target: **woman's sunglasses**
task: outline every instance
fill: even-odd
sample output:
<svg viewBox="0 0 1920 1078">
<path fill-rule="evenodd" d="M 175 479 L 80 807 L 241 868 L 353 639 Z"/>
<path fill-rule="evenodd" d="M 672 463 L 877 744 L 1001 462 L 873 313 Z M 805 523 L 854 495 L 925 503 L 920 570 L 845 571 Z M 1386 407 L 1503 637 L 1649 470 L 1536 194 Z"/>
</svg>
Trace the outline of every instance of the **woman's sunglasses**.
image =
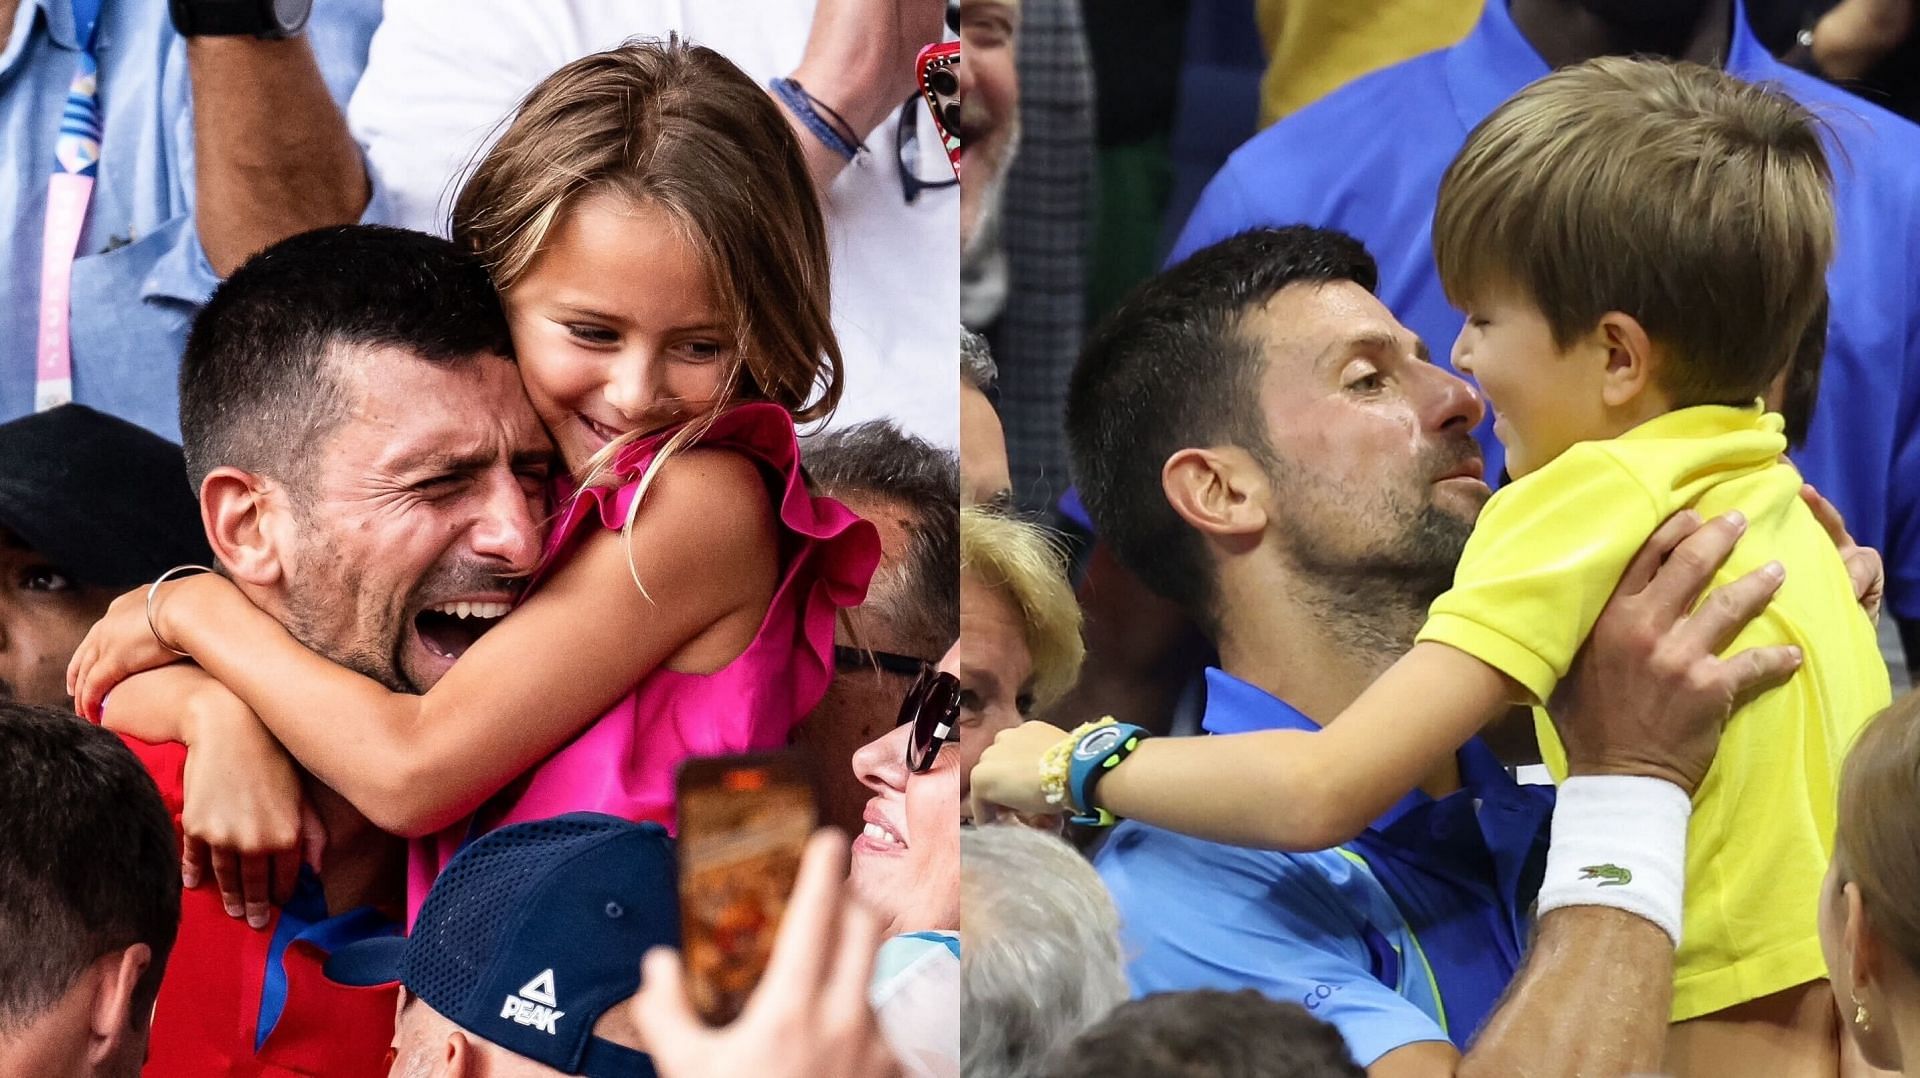
<svg viewBox="0 0 1920 1078">
<path fill-rule="evenodd" d="M 897 726 L 913 726 L 906 753 L 906 763 L 911 773 L 921 774 L 932 768 L 942 747 L 955 740 L 960 706 L 960 683 L 954 675 L 938 671 L 931 661 L 895 653 L 843 646 L 835 646 L 836 667 L 842 670 L 872 668 L 915 678 L 901 704 Z"/>
</svg>

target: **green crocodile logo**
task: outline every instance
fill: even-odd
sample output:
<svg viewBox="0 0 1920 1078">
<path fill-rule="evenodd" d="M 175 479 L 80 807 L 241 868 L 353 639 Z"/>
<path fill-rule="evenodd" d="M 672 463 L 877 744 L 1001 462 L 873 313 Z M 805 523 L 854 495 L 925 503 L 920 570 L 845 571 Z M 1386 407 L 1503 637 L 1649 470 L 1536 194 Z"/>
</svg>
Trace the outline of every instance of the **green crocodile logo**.
<svg viewBox="0 0 1920 1078">
<path fill-rule="evenodd" d="M 1579 880 L 1601 880 L 1600 887 L 1625 885 L 1630 883 L 1633 879 L 1631 870 L 1612 864 L 1604 864 L 1582 867 Z"/>
</svg>

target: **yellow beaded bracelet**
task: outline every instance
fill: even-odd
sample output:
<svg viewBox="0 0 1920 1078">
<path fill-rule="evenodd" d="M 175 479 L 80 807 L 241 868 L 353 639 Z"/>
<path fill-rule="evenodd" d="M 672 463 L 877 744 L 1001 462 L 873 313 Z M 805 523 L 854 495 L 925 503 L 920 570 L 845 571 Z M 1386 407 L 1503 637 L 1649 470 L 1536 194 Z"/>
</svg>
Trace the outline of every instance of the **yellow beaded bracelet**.
<svg viewBox="0 0 1920 1078">
<path fill-rule="evenodd" d="M 1043 755 L 1041 763 L 1041 791 L 1048 805 L 1058 807 L 1064 805 L 1076 812 L 1086 812 L 1086 807 L 1070 803 L 1068 787 L 1073 750 L 1083 736 L 1095 729 L 1116 724 L 1114 716 L 1107 716 L 1095 721 L 1082 724 L 1053 746 Z"/>
</svg>

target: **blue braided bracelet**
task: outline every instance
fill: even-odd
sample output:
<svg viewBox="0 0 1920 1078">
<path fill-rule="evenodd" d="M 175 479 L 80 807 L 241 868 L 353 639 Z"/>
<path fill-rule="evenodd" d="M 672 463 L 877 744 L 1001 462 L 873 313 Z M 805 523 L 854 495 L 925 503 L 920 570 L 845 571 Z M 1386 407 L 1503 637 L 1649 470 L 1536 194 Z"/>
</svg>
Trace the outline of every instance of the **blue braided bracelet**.
<svg viewBox="0 0 1920 1078">
<path fill-rule="evenodd" d="M 858 154 L 859 146 L 850 137 L 852 129 L 839 114 L 815 98 L 793 79 L 777 77 L 769 81 L 769 86 L 774 94 L 821 142 L 848 161 L 852 161 Z M 816 108 L 816 104 L 848 128 L 844 133 L 823 117 Z"/>
</svg>

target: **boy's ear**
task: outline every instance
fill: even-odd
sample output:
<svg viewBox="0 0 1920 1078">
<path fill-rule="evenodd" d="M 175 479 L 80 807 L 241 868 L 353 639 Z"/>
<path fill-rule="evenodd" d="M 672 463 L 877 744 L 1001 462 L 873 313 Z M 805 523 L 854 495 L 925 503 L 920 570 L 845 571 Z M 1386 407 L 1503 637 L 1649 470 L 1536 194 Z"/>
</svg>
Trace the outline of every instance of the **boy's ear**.
<svg viewBox="0 0 1920 1078">
<path fill-rule="evenodd" d="M 1617 408 L 1634 402 L 1653 385 L 1656 361 L 1652 340 L 1637 318 L 1620 311 L 1609 311 L 1602 315 L 1594 332 L 1594 340 L 1605 352 L 1605 368 L 1602 387 L 1602 399 L 1607 406 Z"/>
<path fill-rule="evenodd" d="M 1224 445 L 1219 447 L 1181 449 L 1168 458 L 1162 469 L 1162 490 L 1172 508 L 1188 525 L 1210 537 L 1258 536 L 1269 523 L 1263 495 L 1269 483 L 1266 471 L 1246 450 Z"/>
</svg>

